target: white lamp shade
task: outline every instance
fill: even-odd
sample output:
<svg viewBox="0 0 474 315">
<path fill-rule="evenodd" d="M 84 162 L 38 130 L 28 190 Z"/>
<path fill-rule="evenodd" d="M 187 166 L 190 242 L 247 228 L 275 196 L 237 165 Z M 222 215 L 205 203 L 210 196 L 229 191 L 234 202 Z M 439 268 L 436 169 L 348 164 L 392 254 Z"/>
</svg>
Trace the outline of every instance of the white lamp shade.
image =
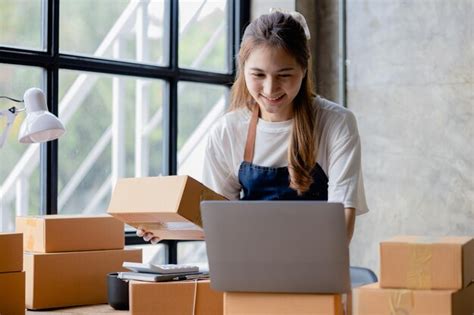
<svg viewBox="0 0 474 315">
<path fill-rule="evenodd" d="M 65 131 L 65 127 L 58 118 L 49 112 L 47 108 L 45 95 L 39 88 L 31 88 L 24 93 L 24 101 L 27 115 L 20 128 L 19 136 L 18 138 L 21 143 L 26 143 L 45 142 L 59 138 Z"/>
</svg>

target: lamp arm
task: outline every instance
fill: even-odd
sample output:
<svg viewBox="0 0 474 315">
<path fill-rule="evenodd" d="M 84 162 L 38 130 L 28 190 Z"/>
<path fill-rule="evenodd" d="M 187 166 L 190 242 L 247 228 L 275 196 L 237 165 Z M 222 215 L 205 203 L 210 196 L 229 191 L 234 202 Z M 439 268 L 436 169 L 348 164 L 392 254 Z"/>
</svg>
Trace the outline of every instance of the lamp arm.
<svg viewBox="0 0 474 315">
<path fill-rule="evenodd" d="M 15 119 L 18 111 L 15 106 L 10 108 L 5 110 L 0 110 L 0 117 L 2 116 L 6 116 L 6 126 L 3 132 L 0 137 L 0 149 L 2 148 L 6 140 L 9 130 Z"/>
<path fill-rule="evenodd" d="M 24 103 L 24 100 L 21 100 L 13 98 L 6 96 L 2 96 L 4 95 L 0 96 L 0 98 L 6 99 L 16 102 L 20 103 Z"/>
</svg>

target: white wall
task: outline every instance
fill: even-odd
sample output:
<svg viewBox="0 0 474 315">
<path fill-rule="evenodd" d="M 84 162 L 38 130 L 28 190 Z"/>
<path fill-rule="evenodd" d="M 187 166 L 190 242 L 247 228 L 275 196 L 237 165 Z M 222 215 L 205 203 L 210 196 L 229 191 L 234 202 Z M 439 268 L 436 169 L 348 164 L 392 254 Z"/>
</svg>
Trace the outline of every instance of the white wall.
<svg viewBox="0 0 474 315">
<path fill-rule="evenodd" d="M 259 16 L 263 14 L 268 14 L 270 8 L 280 8 L 286 10 L 294 10 L 295 8 L 295 1 L 293 0 L 255 0 L 251 1 L 251 20 L 255 19 Z"/>
<path fill-rule="evenodd" d="M 474 49 L 473 26 L 474 2 L 470 0 L 422 0 L 410 1 L 388 0 L 347 0 L 347 40 L 349 64 L 348 69 L 348 106 L 357 115 L 363 150 L 363 163 L 367 196 L 371 212 L 358 218 L 351 253 L 352 264 L 372 267 L 376 272 L 379 267 L 379 242 L 394 235 L 408 234 L 438 236 L 443 235 L 474 235 L 474 122 L 473 118 L 474 100 Z"/>
</svg>

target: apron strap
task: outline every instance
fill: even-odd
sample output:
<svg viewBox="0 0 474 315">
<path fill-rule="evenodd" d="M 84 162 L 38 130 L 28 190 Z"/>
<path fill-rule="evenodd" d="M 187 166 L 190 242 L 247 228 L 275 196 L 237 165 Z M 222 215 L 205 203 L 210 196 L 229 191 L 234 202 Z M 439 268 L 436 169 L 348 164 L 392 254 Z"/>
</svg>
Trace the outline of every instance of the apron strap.
<svg viewBox="0 0 474 315">
<path fill-rule="evenodd" d="M 252 114 L 249 125 L 246 143 L 244 154 L 244 161 L 252 164 L 254 153 L 255 142 L 256 136 L 256 132 L 259 115 L 259 107 L 260 106 L 256 105 L 252 112 Z"/>
</svg>

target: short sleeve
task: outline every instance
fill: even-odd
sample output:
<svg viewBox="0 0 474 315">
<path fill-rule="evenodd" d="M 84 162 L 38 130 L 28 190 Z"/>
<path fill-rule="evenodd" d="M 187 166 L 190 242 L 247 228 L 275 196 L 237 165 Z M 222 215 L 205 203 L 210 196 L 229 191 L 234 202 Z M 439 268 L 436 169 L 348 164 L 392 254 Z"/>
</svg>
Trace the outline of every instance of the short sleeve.
<svg viewBox="0 0 474 315">
<path fill-rule="evenodd" d="M 345 115 L 343 123 L 334 134 L 329 150 L 328 159 L 328 175 L 329 179 L 328 188 L 328 202 L 342 202 L 345 208 L 355 208 L 358 215 L 368 212 L 363 181 L 361 161 L 361 147 L 356 120 L 352 112 L 347 111 Z"/>
<path fill-rule="evenodd" d="M 230 152 L 230 148 L 226 148 L 227 145 L 232 145 L 227 141 L 225 141 L 224 131 L 219 128 L 213 128 L 209 136 L 205 152 L 203 171 L 203 183 L 209 188 L 231 200 L 239 199 L 241 187 L 233 169 L 231 161 L 228 154 L 226 156 L 225 152 Z"/>
</svg>

